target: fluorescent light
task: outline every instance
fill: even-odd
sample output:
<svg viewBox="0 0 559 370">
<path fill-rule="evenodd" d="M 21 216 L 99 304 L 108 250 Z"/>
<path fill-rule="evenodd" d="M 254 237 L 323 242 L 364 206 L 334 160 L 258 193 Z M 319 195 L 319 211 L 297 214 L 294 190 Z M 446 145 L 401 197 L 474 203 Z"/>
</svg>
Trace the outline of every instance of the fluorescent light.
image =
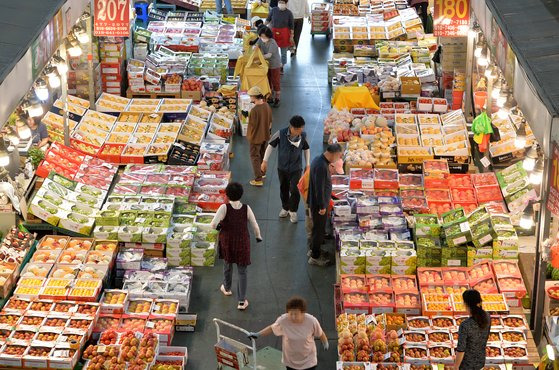
<svg viewBox="0 0 559 370">
<path fill-rule="evenodd" d="M 532 228 L 534 224 L 533 215 L 534 211 L 533 206 L 531 202 L 529 202 L 520 219 L 519 224 L 520 227 L 527 230 Z"/>
<path fill-rule="evenodd" d="M 530 183 L 534 185 L 540 185 L 542 181 L 543 178 L 544 162 L 542 158 L 541 158 L 537 160 L 535 167 L 533 171 L 530 175 Z"/>
</svg>

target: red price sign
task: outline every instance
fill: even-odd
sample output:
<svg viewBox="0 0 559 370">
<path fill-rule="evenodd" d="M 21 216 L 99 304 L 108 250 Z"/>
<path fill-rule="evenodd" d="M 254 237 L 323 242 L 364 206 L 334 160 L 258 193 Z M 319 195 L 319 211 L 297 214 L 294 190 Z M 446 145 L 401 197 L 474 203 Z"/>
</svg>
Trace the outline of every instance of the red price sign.
<svg viewBox="0 0 559 370">
<path fill-rule="evenodd" d="M 555 141 L 553 144 L 552 160 L 551 164 L 549 180 L 549 189 L 547 202 L 547 206 L 548 210 L 552 212 L 555 216 L 559 216 L 559 147 Z"/>
<path fill-rule="evenodd" d="M 434 0 L 434 35 L 440 37 L 460 37 L 467 36 L 469 28 L 470 18 L 470 0 Z"/>
<path fill-rule="evenodd" d="M 128 37 L 130 30 L 130 4 L 129 0 L 94 0 L 94 36 L 117 37 Z"/>
</svg>

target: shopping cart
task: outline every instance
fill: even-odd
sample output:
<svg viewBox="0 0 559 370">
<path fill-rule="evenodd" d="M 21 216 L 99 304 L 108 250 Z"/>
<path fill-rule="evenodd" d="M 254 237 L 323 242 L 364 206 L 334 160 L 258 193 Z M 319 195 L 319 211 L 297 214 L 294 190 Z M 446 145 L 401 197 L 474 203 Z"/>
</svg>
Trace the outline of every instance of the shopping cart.
<svg viewBox="0 0 559 370">
<path fill-rule="evenodd" d="M 331 6 L 327 3 L 313 3 L 311 6 L 311 34 L 314 39 L 314 35 L 319 34 L 326 35 L 327 38 L 329 38 L 331 34 L 332 19 L 331 14 Z"/>
<path fill-rule="evenodd" d="M 266 347 L 259 350 L 256 349 L 256 342 L 254 338 L 251 338 L 251 345 L 244 344 L 236 340 L 223 335 L 220 325 L 241 333 L 248 337 L 249 332 L 232 324 L 216 318 L 213 319 L 216 326 L 217 334 L 217 342 L 214 348 L 217 356 L 218 369 L 232 369 L 239 370 L 243 369 L 266 370 L 286 370 L 285 366 L 281 364 L 281 352 L 276 349 L 270 347 Z"/>
</svg>

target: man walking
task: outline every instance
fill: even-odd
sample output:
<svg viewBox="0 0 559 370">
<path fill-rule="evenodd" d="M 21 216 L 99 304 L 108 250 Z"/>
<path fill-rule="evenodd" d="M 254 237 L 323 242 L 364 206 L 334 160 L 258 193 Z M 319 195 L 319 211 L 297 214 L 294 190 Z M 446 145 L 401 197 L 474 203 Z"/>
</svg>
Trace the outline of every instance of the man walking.
<svg viewBox="0 0 559 370">
<path fill-rule="evenodd" d="M 327 210 L 330 202 L 332 189 L 330 165 L 342 158 L 342 147 L 338 144 L 330 144 L 324 153 L 314 158 L 311 164 L 308 198 L 308 202 L 312 219 L 311 255 L 308 262 L 311 265 L 325 266 L 329 260 L 320 257 L 320 249 L 325 237 L 325 228 L 328 215 Z"/>
<path fill-rule="evenodd" d="M 308 2 L 307 0 L 290 0 L 288 3 L 288 9 L 292 12 L 294 20 L 294 44 L 291 50 L 291 57 L 294 57 L 296 54 L 298 46 L 304 23 L 304 19 L 310 17 L 310 12 Z"/>
<path fill-rule="evenodd" d="M 248 94 L 254 106 L 249 113 L 247 131 L 247 139 L 250 144 L 250 157 L 254 173 L 254 179 L 249 182 L 251 185 L 260 187 L 263 186 L 263 177 L 266 174 L 261 172 L 261 166 L 266 148 L 266 144 L 270 137 L 270 133 L 272 125 L 272 111 L 265 98 L 261 90 L 257 85 L 248 90 Z"/>
<path fill-rule="evenodd" d="M 297 223 L 297 213 L 300 197 L 297 185 L 302 173 L 302 157 L 304 152 L 305 162 L 307 168 L 310 164 L 310 148 L 304 131 L 305 121 L 301 116 L 295 115 L 290 119 L 289 126 L 276 132 L 271 138 L 268 144 L 261 167 L 263 173 L 267 172 L 267 164 L 270 156 L 274 148 L 278 148 L 278 175 L 280 183 L 280 196 L 282 204 L 282 209 L 279 214 L 280 219 L 289 216 L 292 223 Z"/>
</svg>

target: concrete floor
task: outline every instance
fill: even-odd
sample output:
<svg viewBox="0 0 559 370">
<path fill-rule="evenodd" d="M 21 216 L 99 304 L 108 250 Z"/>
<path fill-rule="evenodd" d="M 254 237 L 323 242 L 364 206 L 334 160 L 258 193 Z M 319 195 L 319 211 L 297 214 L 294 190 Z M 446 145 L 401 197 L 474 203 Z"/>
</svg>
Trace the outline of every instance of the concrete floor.
<svg viewBox="0 0 559 370">
<path fill-rule="evenodd" d="M 199 315 L 195 333 L 177 333 L 173 344 L 188 346 L 189 358 L 188 370 L 214 369 L 216 365 L 214 346 L 216 339 L 216 331 L 212 319 L 219 318 L 251 331 L 257 331 L 274 322 L 277 317 L 285 312 L 285 303 L 291 295 L 301 295 L 307 299 L 309 313 L 317 317 L 330 340 L 330 350 L 325 352 L 317 340 L 319 363 L 318 369 L 334 369 L 337 357 L 335 323 L 333 309 L 333 285 L 335 281 L 335 267 L 331 266 L 324 268 L 307 265 L 303 205 L 299 210 L 299 224 L 293 225 L 287 220 L 278 220 L 280 204 L 275 154 L 269 165 L 268 177 L 264 188 L 253 188 L 247 183 L 252 177 L 252 171 L 248 156 L 248 143 L 244 138 L 234 137 L 234 157 L 231 163 L 233 178 L 245 186 L 243 201 L 252 207 L 261 229 L 264 241 L 260 244 L 252 243 L 252 264 L 248 270 L 248 298 L 250 305 L 246 312 L 237 311 L 235 297 L 225 297 L 218 291 L 222 278 L 222 261 L 212 268 L 196 268 L 190 310 Z M 305 24 L 297 57 L 289 60 L 282 81 L 282 106 L 274 109 L 274 131 L 286 126 L 290 117 L 296 114 L 304 116 L 311 147 L 311 158 L 322 152 L 322 121 L 330 108 L 330 90 L 327 80 L 327 62 L 331 55 L 331 42 L 322 35 L 311 38 L 309 25 Z M 257 340 L 258 348 L 269 346 L 281 349 L 280 338 L 271 337 Z"/>
</svg>

